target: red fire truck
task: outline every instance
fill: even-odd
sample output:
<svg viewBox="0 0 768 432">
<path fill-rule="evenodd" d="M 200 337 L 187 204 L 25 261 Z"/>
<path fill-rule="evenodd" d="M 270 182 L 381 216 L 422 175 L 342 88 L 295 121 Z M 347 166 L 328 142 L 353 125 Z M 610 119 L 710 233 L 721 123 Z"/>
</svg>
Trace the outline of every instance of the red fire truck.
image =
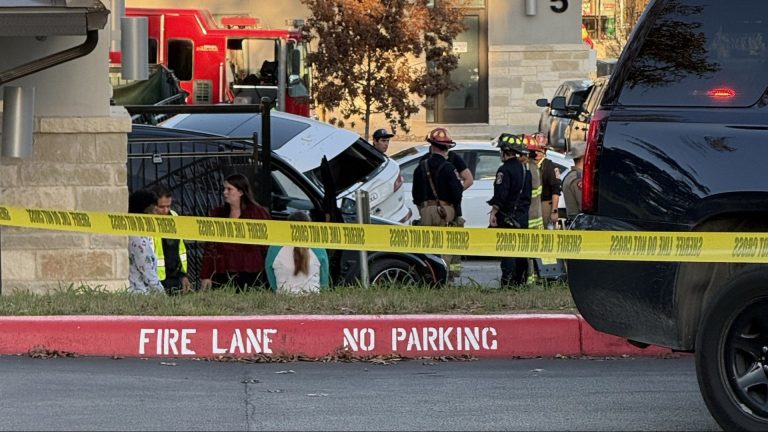
<svg viewBox="0 0 768 432">
<path fill-rule="evenodd" d="M 306 62 L 308 41 L 304 40 L 299 29 L 257 29 L 258 19 L 245 16 L 223 16 L 218 23 L 210 12 L 198 9 L 126 8 L 126 16 L 148 18 L 149 63 L 163 64 L 172 71 L 179 80 L 181 88 L 190 93 L 186 103 L 193 104 L 239 103 L 259 103 L 261 97 L 267 96 L 276 101 L 279 110 L 309 117 L 310 72 Z M 119 63 L 119 53 L 111 53 L 111 62 Z"/>
</svg>

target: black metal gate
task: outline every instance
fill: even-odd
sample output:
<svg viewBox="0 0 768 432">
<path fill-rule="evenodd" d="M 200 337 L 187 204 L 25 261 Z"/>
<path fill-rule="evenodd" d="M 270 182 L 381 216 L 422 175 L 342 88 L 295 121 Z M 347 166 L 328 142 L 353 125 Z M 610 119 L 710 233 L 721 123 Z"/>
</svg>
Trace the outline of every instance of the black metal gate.
<svg viewBox="0 0 768 432">
<path fill-rule="evenodd" d="M 166 106 L 125 106 L 130 114 L 187 113 L 217 113 L 223 115 L 236 112 L 261 112 L 263 138 L 260 146 L 256 135 L 249 137 L 219 137 L 192 132 L 149 126 L 135 125 L 128 139 L 128 187 L 130 192 L 161 184 L 172 193 L 175 208 L 181 215 L 194 216 L 208 216 L 212 209 L 223 204 L 222 187 L 224 179 L 231 174 L 238 173 L 245 175 L 250 181 L 258 202 L 269 210 L 272 206 L 271 149 L 271 134 L 269 110 L 273 104 L 268 100 L 262 100 L 262 105 Z M 186 240 L 188 271 L 192 283 L 196 281 L 202 260 L 202 243 Z"/>
<path fill-rule="evenodd" d="M 248 177 L 255 191 L 262 190 L 258 180 L 261 167 L 254 155 L 254 143 L 247 144 L 241 139 L 229 139 L 196 137 L 163 138 L 131 137 L 128 143 L 128 186 L 130 192 L 158 185 L 162 185 L 170 191 L 173 197 L 174 209 L 182 215 L 193 216 L 208 216 L 213 208 L 223 205 L 222 188 L 224 179 L 231 174 L 239 173 Z M 202 251 L 200 242 L 184 241 L 187 247 L 188 269 L 192 280 L 196 280 L 202 257 Z M 142 132 L 150 132 L 142 128 Z"/>
</svg>

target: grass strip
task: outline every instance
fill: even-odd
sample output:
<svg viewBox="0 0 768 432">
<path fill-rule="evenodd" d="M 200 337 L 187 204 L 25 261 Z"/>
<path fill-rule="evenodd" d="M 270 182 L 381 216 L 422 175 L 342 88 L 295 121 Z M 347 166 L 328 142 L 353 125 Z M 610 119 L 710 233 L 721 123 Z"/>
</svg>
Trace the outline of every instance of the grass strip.
<svg viewBox="0 0 768 432">
<path fill-rule="evenodd" d="M 18 292 L 0 296 L 0 316 L 90 315 L 191 316 L 291 315 L 305 314 L 322 315 L 357 314 L 496 314 L 540 312 L 549 313 L 577 313 L 567 285 L 560 283 L 548 283 L 539 285 L 529 285 L 507 290 L 485 288 L 478 285 L 439 288 L 417 286 L 378 285 L 367 289 L 359 286 L 338 287 L 315 294 L 299 295 L 276 294 L 269 291 L 257 291 L 238 293 L 229 288 L 214 291 L 196 292 L 170 297 L 163 294 L 138 295 L 122 291 L 115 292 L 87 285 L 70 285 L 45 294 Z"/>
</svg>

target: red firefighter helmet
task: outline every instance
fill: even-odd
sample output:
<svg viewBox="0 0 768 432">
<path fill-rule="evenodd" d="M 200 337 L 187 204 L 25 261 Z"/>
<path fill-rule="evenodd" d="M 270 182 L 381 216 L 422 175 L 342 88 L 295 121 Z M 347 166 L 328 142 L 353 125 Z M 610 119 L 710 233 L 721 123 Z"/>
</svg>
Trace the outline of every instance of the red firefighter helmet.
<svg viewBox="0 0 768 432">
<path fill-rule="evenodd" d="M 530 157 L 536 157 L 535 152 L 546 152 L 547 145 L 546 144 L 546 137 L 539 133 L 532 134 L 523 134 L 524 145 L 529 152 Z"/>
<path fill-rule="evenodd" d="M 528 153 L 522 136 L 507 133 L 503 133 L 494 141 L 495 145 L 499 147 L 502 152 L 513 152 L 522 155 L 527 155 Z"/>
<path fill-rule="evenodd" d="M 532 152 L 538 149 L 538 145 L 533 135 L 529 134 L 523 134 L 522 137 L 523 143 L 526 149 L 530 152 Z"/>
<path fill-rule="evenodd" d="M 445 150 L 452 148 L 457 144 L 452 140 L 446 128 L 439 127 L 434 129 L 427 135 L 426 140 L 428 142 L 432 145 L 436 146 Z"/>
</svg>

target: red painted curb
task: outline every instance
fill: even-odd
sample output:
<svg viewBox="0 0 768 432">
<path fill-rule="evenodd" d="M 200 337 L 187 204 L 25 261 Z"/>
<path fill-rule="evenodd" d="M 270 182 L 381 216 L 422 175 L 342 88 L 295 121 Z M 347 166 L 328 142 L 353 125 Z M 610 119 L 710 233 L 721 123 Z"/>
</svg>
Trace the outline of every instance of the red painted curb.
<svg viewBox="0 0 768 432">
<path fill-rule="evenodd" d="M 650 346 L 644 349 L 640 348 L 628 343 L 625 339 L 597 331 L 592 327 L 579 315 L 581 339 L 582 343 L 581 349 L 583 355 L 590 356 L 614 356 L 618 355 L 639 356 L 661 356 L 673 353 L 670 349 L 654 346 Z"/>
<path fill-rule="evenodd" d="M 504 315 L 476 316 L 454 315 L 308 316 L 186 317 L 93 316 L 0 317 L 0 354 L 24 354 L 36 348 L 94 356 L 157 357 L 194 357 L 274 355 L 289 354 L 321 357 L 344 349 L 356 356 L 398 354 L 405 357 L 467 355 L 478 357 L 544 357 L 584 355 L 658 355 L 655 351 L 641 350 L 616 338 L 598 333 L 575 315 Z"/>
</svg>

